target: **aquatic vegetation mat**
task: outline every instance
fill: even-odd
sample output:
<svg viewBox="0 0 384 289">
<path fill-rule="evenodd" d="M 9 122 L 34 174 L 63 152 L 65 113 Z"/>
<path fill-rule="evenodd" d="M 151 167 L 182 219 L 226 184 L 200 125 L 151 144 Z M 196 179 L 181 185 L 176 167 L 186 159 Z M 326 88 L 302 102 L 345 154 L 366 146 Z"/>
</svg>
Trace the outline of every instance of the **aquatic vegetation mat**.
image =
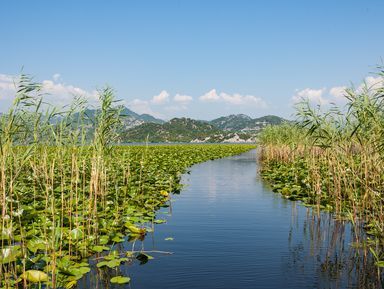
<svg viewBox="0 0 384 289">
<path fill-rule="evenodd" d="M 155 226 L 165 221 L 156 217 L 157 209 L 168 206 L 171 196 L 181 190 L 180 177 L 193 164 L 241 153 L 251 149 L 253 145 L 198 145 L 118 146 L 121 127 L 121 107 L 116 104 L 113 90 L 107 87 L 99 91 L 100 106 L 92 117 L 87 116 L 86 103 L 80 98 L 76 98 L 73 104 L 60 111 L 44 102 L 40 84 L 33 82 L 30 77 L 23 75 L 18 80 L 14 104 L 8 112 L 0 116 L 0 288 L 73 288 L 78 280 L 93 270 L 115 269 L 125 262 L 136 260 L 143 264 L 153 257 L 143 250 L 124 252 L 116 251 L 117 244 L 127 241 L 142 240 Z M 116 272 L 108 282 L 116 284 L 125 284 L 130 282 L 129 276 L 121 276 Z M 95 268 L 90 268 L 89 257 L 94 255 L 93 260 L 97 260 Z"/>
</svg>

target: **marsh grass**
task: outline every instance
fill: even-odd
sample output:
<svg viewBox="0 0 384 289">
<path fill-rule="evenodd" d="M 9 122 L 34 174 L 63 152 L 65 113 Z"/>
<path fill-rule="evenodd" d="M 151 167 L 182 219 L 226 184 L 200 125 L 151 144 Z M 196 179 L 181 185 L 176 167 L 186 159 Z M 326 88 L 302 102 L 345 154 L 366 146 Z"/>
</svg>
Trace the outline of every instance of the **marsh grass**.
<svg viewBox="0 0 384 289">
<path fill-rule="evenodd" d="M 152 229 L 156 219 L 156 212 L 161 206 L 168 206 L 171 193 L 180 190 L 180 175 L 194 163 L 235 154 L 248 150 L 253 146 L 197 146 L 188 146 L 124 147 L 118 145 L 121 126 L 121 107 L 115 99 L 113 90 L 107 87 L 99 91 L 100 105 L 94 116 L 87 115 L 87 103 L 81 98 L 76 98 L 72 105 L 59 110 L 44 102 L 41 86 L 28 76 L 22 75 L 18 81 L 14 104 L 7 113 L 0 115 L 0 209 L 1 213 L 0 228 L 0 288 L 70 288 L 75 286 L 78 280 L 90 271 L 88 259 L 91 255 L 97 254 L 99 271 L 105 268 L 116 270 L 120 264 L 131 261 L 136 258 L 143 258 L 143 253 L 139 251 L 120 253 L 115 250 L 116 245 L 127 240 L 126 235 L 133 241 L 142 239 Z"/>
<path fill-rule="evenodd" d="M 302 101 L 297 107 L 297 120 L 295 124 L 285 124 L 281 126 L 265 128 L 260 137 L 260 159 L 263 165 L 262 170 L 263 176 L 271 182 L 274 190 L 293 200 L 301 200 L 307 205 L 319 209 L 333 211 L 340 217 L 350 219 L 355 226 L 361 226 L 365 228 L 370 249 L 374 254 L 378 267 L 384 267 L 384 257 L 382 249 L 384 244 L 384 212 L 383 207 L 384 193 L 384 74 L 382 68 L 378 73 L 380 81 L 372 87 L 349 88 L 345 92 L 346 105 L 342 109 L 334 105 L 328 108 L 311 106 L 307 101 Z"/>
</svg>

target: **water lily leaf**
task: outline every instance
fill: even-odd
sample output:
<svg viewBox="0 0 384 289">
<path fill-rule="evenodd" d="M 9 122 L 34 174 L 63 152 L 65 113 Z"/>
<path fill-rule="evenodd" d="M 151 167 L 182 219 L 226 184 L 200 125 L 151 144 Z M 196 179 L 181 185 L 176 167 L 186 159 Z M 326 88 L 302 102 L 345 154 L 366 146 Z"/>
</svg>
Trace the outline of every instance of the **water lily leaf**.
<svg viewBox="0 0 384 289">
<path fill-rule="evenodd" d="M 109 250 L 109 247 L 105 246 L 94 246 L 90 249 L 92 249 L 92 251 L 100 253 L 101 252 L 105 250 Z"/>
<path fill-rule="evenodd" d="M 124 284 L 129 283 L 131 279 L 128 277 L 121 276 L 118 276 L 111 278 L 110 282 L 112 283 L 119 284 Z"/>
<path fill-rule="evenodd" d="M 66 268 L 62 268 L 60 269 L 60 273 L 67 275 L 77 277 L 74 279 L 78 280 L 79 279 L 89 272 L 90 272 L 90 268 L 88 267 L 81 267 L 71 266 L 73 267 Z"/>
<path fill-rule="evenodd" d="M 21 278 L 26 280 L 30 282 L 36 283 L 47 282 L 48 280 L 48 276 L 45 272 L 37 270 L 26 270 L 21 276 Z"/>
<path fill-rule="evenodd" d="M 120 266 L 120 262 L 121 263 L 119 259 L 115 259 L 115 260 L 108 261 L 106 265 L 106 266 L 110 268 L 114 268 Z"/>
<path fill-rule="evenodd" d="M 162 219 L 158 219 L 154 221 L 155 224 L 159 224 L 166 223 L 166 220 Z"/>
<path fill-rule="evenodd" d="M 100 261 L 102 262 L 98 262 L 96 266 L 99 268 L 103 267 L 107 265 L 108 261 Z"/>
<path fill-rule="evenodd" d="M 100 236 L 99 241 L 100 245 L 104 245 L 108 244 L 109 240 L 109 236 L 105 235 L 101 235 L 103 236 Z"/>
<path fill-rule="evenodd" d="M 140 261 L 140 265 L 146 264 L 148 261 L 149 260 L 153 259 L 155 258 L 145 253 L 139 253 L 136 258 L 137 259 Z"/>
<path fill-rule="evenodd" d="M 120 236 L 116 236 L 111 240 L 116 243 L 124 242 L 124 239 L 119 237 Z"/>
<path fill-rule="evenodd" d="M 126 227 L 130 230 L 129 231 L 135 234 L 145 234 L 146 230 L 145 228 L 140 228 L 133 225 L 129 225 Z"/>
</svg>

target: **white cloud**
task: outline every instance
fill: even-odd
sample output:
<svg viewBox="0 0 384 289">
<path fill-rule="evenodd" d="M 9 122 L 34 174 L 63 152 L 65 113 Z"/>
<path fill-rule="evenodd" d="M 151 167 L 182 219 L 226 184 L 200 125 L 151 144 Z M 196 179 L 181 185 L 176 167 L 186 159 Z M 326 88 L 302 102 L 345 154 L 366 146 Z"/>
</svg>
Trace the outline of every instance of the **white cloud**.
<svg viewBox="0 0 384 289">
<path fill-rule="evenodd" d="M 365 87 L 369 89 L 375 89 L 382 88 L 384 84 L 384 77 L 380 76 L 375 76 L 377 77 L 371 76 L 369 76 L 365 78 L 363 83 L 357 88 L 357 92 L 361 92 L 363 91 Z"/>
<path fill-rule="evenodd" d="M 61 79 L 61 75 L 58 73 L 57 73 L 52 76 L 54 77 L 52 77 L 55 82 L 57 82 Z"/>
<path fill-rule="evenodd" d="M 160 92 L 161 93 L 152 97 L 151 103 L 159 105 L 159 104 L 163 104 L 169 101 L 169 93 L 167 91 L 163 90 Z"/>
<path fill-rule="evenodd" d="M 97 103 L 98 98 L 98 94 L 96 90 L 90 91 L 85 90 L 81 88 L 63 83 L 57 82 L 60 77 L 57 73 L 52 77 L 56 81 L 50 80 L 44 80 L 41 82 L 42 86 L 42 93 L 47 94 L 43 97 L 45 102 L 55 106 L 62 106 L 70 104 L 73 100 L 75 96 L 82 96 L 91 104 Z M 1 99 L 0 110 L 5 112 L 10 106 L 14 98 L 16 93 L 16 89 L 17 77 L 9 75 L 0 74 L 0 101 Z"/>
<path fill-rule="evenodd" d="M 15 88 L 14 81 L 14 77 L 8 75 L 2 74 L 0 74 L 0 89 L 13 89 Z"/>
<path fill-rule="evenodd" d="M 187 104 L 193 100 L 193 97 L 188 95 L 184 95 L 176 94 L 173 99 L 175 102 L 183 104 Z"/>
<path fill-rule="evenodd" d="M 328 89 L 327 88 L 317 89 L 308 88 L 301 90 L 297 90 L 295 94 L 292 98 L 293 103 L 297 103 L 304 99 L 309 100 L 313 104 L 327 105 L 333 103 L 339 105 L 343 105 L 347 100 L 345 97 L 348 86 L 336 86 Z M 369 90 L 375 90 L 384 87 L 384 78 L 381 76 L 367 76 L 364 80 L 357 88 L 355 91 L 357 93 L 362 93 L 366 88 Z"/>
<path fill-rule="evenodd" d="M 149 114 L 155 117 L 159 118 L 163 118 L 163 115 L 160 114 L 153 111 L 150 106 L 150 101 L 143 100 L 139 99 L 135 99 L 127 103 L 127 106 L 133 111 L 139 114 Z"/>
<path fill-rule="evenodd" d="M 220 96 L 225 102 L 236 105 L 241 105 L 252 104 L 257 105 L 264 108 L 268 106 L 267 105 L 265 101 L 259 97 L 258 97 L 251 95 L 246 95 L 234 94 L 232 95 L 224 93 L 221 93 Z"/>
<path fill-rule="evenodd" d="M 332 87 L 329 91 L 329 94 L 335 98 L 339 100 L 343 100 L 345 99 L 344 95 L 345 97 L 346 92 L 345 92 L 347 88 L 346 86 L 340 86 L 336 87 Z"/>
<path fill-rule="evenodd" d="M 8 75 L 2 74 L 0 74 L 0 100 L 11 99 L 14 97 L 15 90 L 15 86 L 14 81 L 15 81 L 14 77 Z"/>
<path fill-rule="evenodd" d="M 198 98 L 202 101 L 208 101 L 206 102 L 214 101 L 218 101 L 220 98 L 221 97 L 217 94 L 216 89 L 212 89 L 212 90 L 201 96 Z"/>
<path fill-rule="evenodd" d="M 42 92 L 47 93 L 47 96 L 43 99 L 47 102 L 54 105 L 63 106 L 71 103 L 75 96 L 79 96 L 83 97 L 91 104 L 96 104 L 98 100 L 98 93 L 96 90 L 92 91 L 87 91 L 81 88 L 72 85 L 68 85 L 63 83 L 56 83 L 51 80 L 42 80 Z"/>
<path fill-rule="evenodd" d="M 237 93 L 233 94 L 230 94 L 223 92 L 219 94 L 217 92 L 214 88 L 212 90 L 203 95 L 199 97 L 200 100 L 204 102 L 222 102 L 234 105 L 253 105 L 258 106 L 262 108 L 266 108 L 267 107 L 267 103 L 261 98 L 253 95 L 242 95 Z"/>
<path fill-rule="evenodd" d="M 128 107 L 134 111 L 135 112 L 140 114 L 145 113 L 149 113 L 150 110 L 149 103 L 148 101 L 137 99 L 135 99 L 127 103 Z"/>
<path fill-rule="evenodd" d="M 318 104 L 322 105 L 329 104 L 329 100 L 323 97 L 323 95 L 326 90 L 325 88 L 319 89 L 315 89 L 307 88 L 302 90 L 298 90 L 294 96 L 293 95 L 292 100 L 295 104 L 303 100 L 307 100 L 311 102 L 311 103 Z"/>
</svg>

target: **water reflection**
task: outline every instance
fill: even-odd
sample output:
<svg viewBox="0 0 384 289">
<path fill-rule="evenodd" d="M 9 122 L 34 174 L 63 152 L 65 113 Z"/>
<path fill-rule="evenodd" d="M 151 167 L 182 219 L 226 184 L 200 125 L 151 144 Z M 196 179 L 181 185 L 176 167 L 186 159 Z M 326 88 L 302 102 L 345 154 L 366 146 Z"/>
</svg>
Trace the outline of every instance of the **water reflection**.
<svg viewBox="0 0 384 289">
<path fill-rule="evenodd" d="M 309 287 L 314 288 L 359 288 L 363 289 L 372 288 L 382 288 L 382 276 L 375 265 L 373 257 L 364 246 L 365 234 L 361 226 L 353 227 L 350 222 L 334 218 L 332 214 L 323 212 L 319 213 L 312 209 L 298 210 L 298 203 L 292 203 L 292 216 L 288 239 L 289 254 L 284 260 L 283 265 L 286 269 L 287 276 L 300 273 L 305 275 L 305 270 L 315 270 L 316 279 L 306 281 Z M 305 213 L 303 222 L 302 217 L 299 213 Z"/>
<path fill-rule="evenodd" d="M 144 264 L 138 260 L 130 261 L 115 269 L 96 269 L 97 255 L 92 261 L 94 265 L 91 273 L 79 282 L 79 288 L 130 288 L 134 289 L 165 288 L 169 289 L 192 288 L 222 289 L 287 288 L 298 289 L 303 288 L 349 288 L 381 288 L 380 279 L 369 253 L 351 246 L 356 240 L 356 236 L 364 241 L 364 233 L 353 229 L 347 221 L 335 220 L 330 214 L 318 213 L 297 203 L 286 200 L 271 191 L 256 174 L 257 168 L 255 151 L 238 156 L 209 162 L 194 166 L 191 170 L 191 174 L 183 176 L 183 182 L 187 185 L 180 195 L 175 196 L 172 206 L 159 213 L 161 218 L 168 218 L 168 223 L 156 226 L 155 232 L 147 235 L 145 239 L 121 243 L 115 247 L 123 254 L 128 251 L 144 250 L 155 258 Z M 111 285 L 108 279 L 118 275 L 130 276 L 132 280 L 129 285 Z M 166 241 L 171 236 L 174 241 Z"/>
</svg>

